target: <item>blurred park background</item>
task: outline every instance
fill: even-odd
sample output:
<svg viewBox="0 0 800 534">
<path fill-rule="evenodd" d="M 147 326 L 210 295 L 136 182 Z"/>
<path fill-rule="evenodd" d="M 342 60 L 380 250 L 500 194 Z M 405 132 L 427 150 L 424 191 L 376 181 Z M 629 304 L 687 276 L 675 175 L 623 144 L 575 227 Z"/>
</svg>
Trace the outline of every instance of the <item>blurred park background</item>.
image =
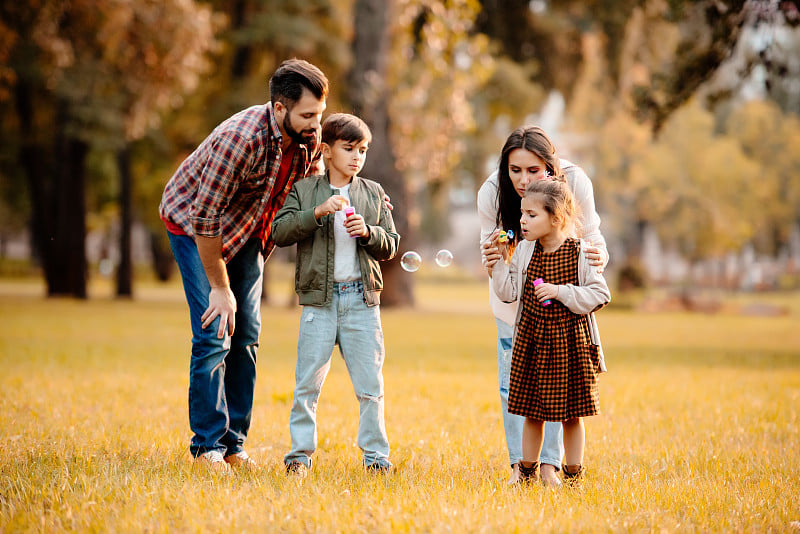
<svg viewBox="0 0 800 534">
<path fill-rule="evenodd" d="M 282 60 L 296 56 L 318 64 L 332 81 L 327 113 L 345 111 L 363 116 L 375 135 L 363 175 L 382 181 L 393 201 L 395 219 L 403 237 L 401 251 L 419 249 L 428 267 L 439 247 L 452 250 L 459 273 L 481 277 L 475 192 L 496 165 L 504 138 L 518 125 L 539 124 L 551 134 L 562 156 L 581 165 L 593 180 L 596 201 L 610 249 L 609 281 L 616 290 L 657 290 L 667 296 L 656 306 L 715 308 L 714 298 L 705 303 L 696 295 L 798 289 L 800 282 L 800 1 L 682 0 L 449 0 L 213 0 L 31 0 L 1 3 L 0 18 L 0 276 L 40 279 L 47 294 L 88 298 L 90 281 L 102 280 L 117 297 L 135 297 L 137 280 L 175 281 L 177 276 L 157 207 L 163 187 L 178 165 L 218 123 L 242 108 L 268 101 L 267 79 Z M 386 266 L 388 306 L 414 303 L 414 278 L 402 274 L 395 261 Z M 289 262 L 292 251 L 278 250 L 275 258 Z"/>
</svg>

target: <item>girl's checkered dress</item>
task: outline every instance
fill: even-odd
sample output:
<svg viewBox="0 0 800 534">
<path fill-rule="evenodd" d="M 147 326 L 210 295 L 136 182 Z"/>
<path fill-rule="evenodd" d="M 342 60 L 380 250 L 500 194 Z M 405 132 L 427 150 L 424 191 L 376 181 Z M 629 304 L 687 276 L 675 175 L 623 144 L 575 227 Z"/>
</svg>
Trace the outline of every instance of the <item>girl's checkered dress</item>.
<svg viewBox="0 0 800 534">
<path fill-rule="evenodd" d="M 569 238 L 554 253 L 544 253 L 538 241 L 527 269 L 526 281 L 520 301 L 521 311 L 513 350 L 508 407 L 510 413 L 547 421 L 563 421 L 574 418 L 599 414 L 597 379 L 599 371 L 599 358 L 597 348 L 591 341 L 587 316 L 575 314 L 554 298 L 549 306 L 544 306 L 535 298 L 533 281 L 540 276 L 545 282 L 559 285 L 568 284 L 578 285 L 578 259 L 581 252 L 579 240 Z"/>
</svg>

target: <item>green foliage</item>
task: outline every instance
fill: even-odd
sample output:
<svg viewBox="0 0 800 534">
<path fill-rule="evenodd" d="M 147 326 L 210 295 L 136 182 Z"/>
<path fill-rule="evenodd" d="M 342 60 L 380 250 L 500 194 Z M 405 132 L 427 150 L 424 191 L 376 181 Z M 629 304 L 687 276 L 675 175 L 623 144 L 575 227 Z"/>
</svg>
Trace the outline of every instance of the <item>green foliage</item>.
<svg viewBox="0 0 800 534">
<path fill-rule="evenodd" d="M 752 101 L 735 110 L 728 118 L 724 130 L 737 141 L 743 153 L 759 164 L 757 175 L 748 186 L 756 201 L 760 203 L 762 226 L 756 243 L 762 252 L 775 254 L 781 244 L 787 241 L 792 222 L 800 221 L 800 181 L 797 176 L 800 165 L 800 155 L 796 148 L 800 142 L 800 118 L 796 115 L 783 113 L 776 103 L 767 101 Z"/>
<path fill-rule="evenodd" d="M 57 2 L 45 2 L 33 31 L 34 41 L 41 51 L 47 84 L 56 98 L 66 102 L 69 119 L 67 134 L 90 142 L 115 144 L 123 140 L 140 138 L 147 128 L 157 124 L 158 114 L 175 103 L 182 93 L 195 87 L 201 74 L 210 66 L 205 56 L 214 46 L 215 21 L 208 7 L 189 2 L 100 2 L 76 1 L 68 4 Z"/>
<path fill-rule="evenodd" d="M 469 180 L 480 184 L 495 161 L 506 134 L 535 115 L 552 90 L 567 100 L 565 151 L 590 172 L 606 227 L 634 254 L 645 223 L 657 226 L 660 237 L 698 259 L 719 254 L 753 241 L 759 251 L 774 253 L 786 244 L 791 223 L 800 219 L 797 120 L 785 114 L 797 110 L 798 93 L 794 88 L 798 35 L 795 3 L 664 0 L 529 2 L 399 0 L 393 3 L 387 80 L 394 156 L 416 200 L 415 207 L 395 214 L 445 229 L 449 188 Z M 242 108 L 267 101 L 267 78 L 285 57 L 301 56 L 321 66 L 332 82 L 328 111 L 351 111 L 347 99 L 355 3 L 351 0 L 239 0 L 140 2 L 131 0 L 4 2 L 0 8 L 0 217 L 4 233 L 15 232 L 52 208 L 23 187 L 34 167 L 44 179 L 39 189 L 44 196 L 55 194 L 54 177 L 62 162 L 55 151 L 57 135 L 89 142 L 88 203 L 90 225 L 108 224 L 116 217 L 113 151 L 128 143 L 133 154 L 134 215 L 158 235 L 163 229 L 155 211 L 164 183 L 183 158 L 222 120 Z M 754 71 L 766 75 L 767 96 L 780 104 L 740 104 L 737 92 Z M 746 57 L 734 81 L 704 86 L 737 51 Z M 31 113 L 24 121 L 17 118 L 21 94 L 29 95 Z M 33 164 L 19 155 L 28 146 L 38 155 Z M 713 113 L 713 118 L 701 110 L 701 95 Z"/>
</svg>

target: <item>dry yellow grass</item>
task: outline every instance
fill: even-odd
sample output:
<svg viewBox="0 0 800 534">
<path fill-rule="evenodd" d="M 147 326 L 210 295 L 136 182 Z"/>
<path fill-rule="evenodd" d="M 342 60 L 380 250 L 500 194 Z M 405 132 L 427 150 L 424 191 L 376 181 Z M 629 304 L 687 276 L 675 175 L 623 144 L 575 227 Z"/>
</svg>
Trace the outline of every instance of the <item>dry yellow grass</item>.
<svg viewBox="0 0 800 534">
<path fill-rule="evenodd" d="M 385 478 L 363 474 L 355 441 L 358 409 L 344 366 L 337 354 L 319 406 L 319 448 L 314 471 L 302 486 L 284 477 L 281 459 L 289 444 L 288 419 L 292 389 L 298 310 L 278 303 L 265 308 L 254 415 L 248 448 L 262 466 L 256 473 L 213 476 L 191 470 L 186 396 L 189 341 L 186 306 L 176 288 L 145 287 L 134 303 L 100 298 L 87 302 L 42 299 L 35 284 L 0 283 L 0 443 L 0 531 L 177 531 L 398 532 L 619 531 L 800 531 L 800 429 L 800 329 L 797 315 L 775 318 L 665 314 L 643 315 L 609 309 L 599 315 L 610 372 L 601 378 L 602 416 L 587 420 L 587 481 L 581 491 L 507 488 L 508 470 L 497 399 L 493 320 L 486 304 L 486 285 L 457 281 L 419 286 L 417 310 L 383 310 L 388 360 L 385 367 L 387 424 L 396 471 Z"/>
</svg>

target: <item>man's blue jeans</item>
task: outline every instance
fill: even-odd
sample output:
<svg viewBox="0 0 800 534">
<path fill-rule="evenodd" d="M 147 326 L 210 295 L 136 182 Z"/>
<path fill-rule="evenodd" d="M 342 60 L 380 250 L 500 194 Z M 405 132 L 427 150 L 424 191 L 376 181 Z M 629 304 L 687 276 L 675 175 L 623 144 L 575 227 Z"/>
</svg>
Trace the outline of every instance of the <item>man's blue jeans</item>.
<svg viewBox="0 0 800 534">
<path fill-rule="evenodd" d="M 168 233 L 172 250 L 180 271 L 189 308 L 192 332 L 192 349 L 190 363 L 189 398 L 189 413 L 190 427 L 194 434 L 189 448 L 194 457 L 214 449 L 225 456 L 242 451 L 250 425 L 256 374 L 256 357 L 261 323 L 260 306 L 262 292 L 264 260 L 260 240 L 250 240 L 227 264 L 228 275 L 237 306 L 234 335 L 229 336 L 226 329 L 224 339 L 217 339 L 220 317 L 203 330 L 201 317 L 208 306 L 210 286 L 193 237 Z"/>
<path fill-rule="evenodd" d="M 504 428 L 510 462 L 512 466 L 522 460 L 522 429 L 525 417 L 508 413 L 508 403 L 511 363 L 513 351 L 513 327 L 501 320 L 496 318 L 499 379 L 499 387 Z M 544 429 L 544 439 L 539 461 L 544 464 L 551 464 L 559 470 L 564 453 L 563 444 L 563 429 L 561 423 L 555 422 L 545 422 Z"/>
<path fill-rule="evenodd" d="M 335 283 L 331 303 L 326 306 L 303 306 L 297 348 L 296 381 L 290 418 L 291 450 L 284 458 L 285 464 L 298 460 L 309 467 L 317 445 L 316 410 L 322 386 L 330 369 L 332 352 L 337 342 L 349 373 L 360 408 L 357 443 L 362 451 L 364 466 L 375 464 L 391 468 L 388 458 L 390 450 L 384 422 L 384 394 L 382 368 L 385 356 L 379 306 L 367 306 L 364 301 L 362 281 Z"/>
</svg>

